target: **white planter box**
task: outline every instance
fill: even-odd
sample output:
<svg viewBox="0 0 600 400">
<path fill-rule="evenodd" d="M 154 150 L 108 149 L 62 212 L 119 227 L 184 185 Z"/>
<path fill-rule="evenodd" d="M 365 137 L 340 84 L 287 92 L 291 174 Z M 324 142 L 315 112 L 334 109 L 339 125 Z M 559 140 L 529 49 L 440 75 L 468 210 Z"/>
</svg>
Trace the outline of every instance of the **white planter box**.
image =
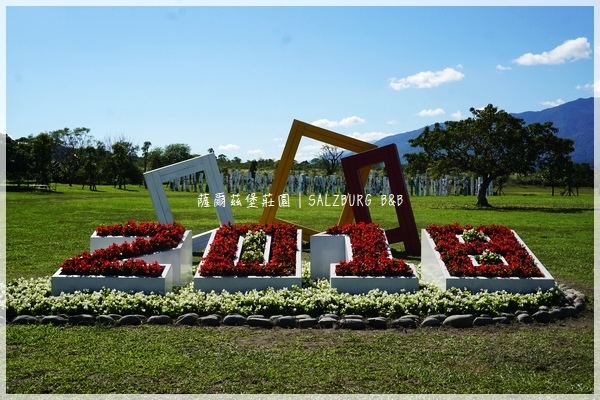
<svg viewBox="0 0 600 400">
<path fill-rule="evenodd" d="M 264 290 L 270 287 L 276 290 L 286 288 L 290 288 L 294 285 L 302 287 L 302 265 L 301 260 L 302 230 L 298 228 L 297 233 L 296 270 L 294 276 L 249 276 L 245 277 L 227 276 L 201 276 L 200 274 L 204 260 L 202 260 L 194 278 L 194 286 L 195 290 L 206 292 L 214 291 L 218 293 L 224 290 L 230 293 L 239 292 L 245 292 L 253 290 Z M 216 230 L 212 232 L 208 245 L 204 254 L 208 255 L 212 243 L 216 234 Z"/>
<path fill-rule="evenodd" d="M 193 239 L 191 230 L 186 230 L 180 243 L 176 248 L 151 254 L 135 257 L 137 259 L 141 259 L 150 262 L 158 261 L 161 264 L 171 264 L 173 271 L 173 285 L 180 286 L 188 284 L 193 278 L 192 264 L 193 254 Z M 138 237 L 130 236 L 112 236 L 100 237 L 94 232 L 90 239 L 90 251 L 92 254 L 95 249 L 108 247 L 114 243 L 121 245 L 125 242 L 131 243 Z M 142 237 L 148 240 L 149 237 Z"/>
<path fill-rule="evenodd" d="M 440 253 L 435 250 L 435 244 L 433 240 L 426 230 L 422 228 L 421 235 L 421 279 L 437 286 L 442 290 L 454 287 L 461 289 L 465 289 L 475 292 L 485 289 L 491 292 L 504 290 L 508 292 L 517 293 L 529 293 L 537 291 L 538 288 L 542 290 L 548 290 L 555 286 L 555 280 L 515 232 L 513 233 L 520 244 L 524 246 L 527 251 L 533 258 L 536 265 L 543 274 L 543 277 L 522 278 L 516 277 L 463 277 L 451 276 L 440 257 Z"/>
<path fill-rule="evenodd" d="M 330 279 L 330 267 L 331 263 L 337 263 L 341 260 L 348 260 L 347 249 L 350 248 L 348 235 L 332 235 L 324 233 L 319 233 L 314 235 L 310 236 L 310 278 L 314 280 L 321 279 Z"/>
<path fill-rule="evenodd" d="M 343 256 L 330 263 L 328 273 L 331 287 L 336 289 L 340 292 L 344 292 L 352 294 L 362 294 L 367 293 L 371 290 L 376 289 L 390 293 L 398 293 L 402 291 L 413 292 L 419 290 L 419 282 L 416 269 L 413 264 L 408 264 L 413 273 L 412 277 L 395 276 L 391 277 L 383 276 L 339 276 L 335 273 L 336 267 L 340 260 L 350 261 L 352 258 L 352 251 L 350 239 L 349 235 L 333 235 L 343 238 Z M 393 258 L 388 244 L 389 259 Z"/>
<path fill-rule="evenodd" d="M 172 291 L 173 283 L 172 284 L 173 272 L 171 265 L 167 264 L 164 269 L 160 277 L 111 276 L 92 275 L 88 276 L 78 275 L 62 275 L 62 268 L 57 271 L 51 278 L 52 295 L 56 296 L 62 293 L 70 293 L 87 289 L 91 291 L 99 291 L 104 287 L 121 291 L 130 291 L 150 293 L 151 292 L 163 294 Z"/>
<path fill-rule="evenodd" d="M 419 288 L 419 282 L 416 269 L 413 264 L 407 263 L 413 272 L 414 276 L 410 277 L 396 276 L 392 277 L 382 276 L 336 276 L 335 271 L 337 263 L 332 263 L 330 266 L 330 281 L 331 287 L 336 289 L 340 292 L 344 292 L 352 294 L 363 294 L 367 293 L 371 290 L 376 289 L 390 293 L 398 293 L 402 291 L 411 292 L 416 292 Z"/>
<path fill-rule="evenodd" d="M 131 243 L 139 237 L 149 240 L 151 238 L 147 236 L 98 236 L 95 230 L 94 232 L 90 237 L 90 253 L 92 253 L 96 250 L 106 248 L 113 244 L 121 245 L 125 242 Z"/>
</svg>

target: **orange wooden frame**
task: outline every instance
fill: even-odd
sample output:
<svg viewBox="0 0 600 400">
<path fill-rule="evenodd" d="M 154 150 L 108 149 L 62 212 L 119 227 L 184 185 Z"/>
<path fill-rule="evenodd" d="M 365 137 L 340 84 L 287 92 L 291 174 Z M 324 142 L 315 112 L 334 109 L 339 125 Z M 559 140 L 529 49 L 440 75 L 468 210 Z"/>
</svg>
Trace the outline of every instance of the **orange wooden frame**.
<svg viewBox="0 0 600 400">
<path fill-rule="evenodd" d="M 306 137 L 347 150 L 357 153 L 377 148 L 377 146 L 354 138 L 321 128 L 298 120 L 294 120 L 279 163 L 270 191 L 274 199 L 283 194 L 290 171 L 302 137 Z M 278 209 L 277 203 L 272 206 L 264 208 L 260 221 L 261 224 L 274 223 L 290 223 L 275 217 Z M 343 209 L 339 219 L 338 224 L 350 222 L 354 219 L 352 209 L 347 203 Z M 319 232 L 313 229 L 295 224 L 302 229 L 303 240 L 308 240 L 310 236 Z M 369 168 L 361 169 L 361 177 L 364 185 L 368 177 Z"/>
</svg>

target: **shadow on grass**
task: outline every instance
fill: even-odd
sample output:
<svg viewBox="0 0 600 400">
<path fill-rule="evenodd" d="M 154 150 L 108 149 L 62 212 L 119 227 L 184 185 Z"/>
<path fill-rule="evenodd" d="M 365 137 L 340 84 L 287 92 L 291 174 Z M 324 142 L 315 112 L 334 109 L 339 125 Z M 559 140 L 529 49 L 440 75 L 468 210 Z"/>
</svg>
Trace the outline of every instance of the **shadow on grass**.
<svg viewBox="0 0 600 400">
<path fill-rule="evenodd" d="M 539 207 L 517 206 L 492 206 L 490 207 L 474 207 L 470 210 L 481 211 L 485 211 L 518 212 L 529 211 L 555 213 L 579 213 L 589 211 L 593 211 L 593 208 L 569 207 Z"/>
<path fill-rule="evenodd" d="M 22 186 L 6 185 L 5 188 L 6 192 L 20 192 L 41 193 L 63 193 L 58 191 L 52 190 L 42 190 L 29 186 Z"/>
<path fill-rule="evenodd" d="M 139 190 L 135 189 L 119 188 L 114 188 L 119 191 L 134 192 L 139 192 Z"/>
</svg>

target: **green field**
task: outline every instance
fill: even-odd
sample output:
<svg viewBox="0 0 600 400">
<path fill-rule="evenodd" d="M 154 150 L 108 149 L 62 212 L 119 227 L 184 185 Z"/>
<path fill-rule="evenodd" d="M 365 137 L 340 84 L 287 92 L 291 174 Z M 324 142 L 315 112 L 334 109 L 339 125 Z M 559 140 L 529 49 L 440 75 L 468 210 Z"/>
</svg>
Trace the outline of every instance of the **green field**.
<svg viewBox="0 0 600 400">
<path fill-rule="evenodd" d="M 378 332 L 253 330 L 248 328 L 161 328 L 155 327 L 125 328 L 25 326 L 8 326 L 7 331 L 7 392 L 12 393 L 593 393 L 593 310 L 588 310 L 580 317 L 546 325 L 519 325 L 483 327 L 463 331 L 447 329 Z M 549 196 L 549 190 L 529 187 L 507 187 L 504 196 L 489 198 L 492 209 L 477 209 L 475 197 L 411 197 L 412 207 L 419 230 L 432 223 L 503 224 L 515 230 L 557 280 L 589 295 L 591 308 L 594 283 L 594 198 L 591 191 L 581 191 L 577 197 Z M 6 277 L 9 282 L 17 278 L 46 277 L 54 273 L 62 261 L 89 248 L 89 237 L 97 225 L 123 222 L 129 219 L 156 220 L 149 195 L 143 187 L 131 187 L 127 192 L 103 185 L 97 193 L 59 184 L 55 193 L 8 192 L 6 203 Z M 175 220 L 197 233 L 215 228 L 218 224 L 214 208 L 198 208 L 196 193 L 167 191 Z M 309 206 L 309 199 L 292 196 L 291 207 L 279 209 L 278 217 L 322 231 L 337 222 L 342 207 Z M 373 196 L 370 209 L 373 220 L 387 229 L 396 225 L 394 209 L 379 205 L 379 197 Z M 242 206 L 232 208 L 236 222 L 257 222 L 263 209 L 248 209 L 242 193 Z M 402 245 L 393 245 L 397 256 L 404 256 Z"/>
</svg>

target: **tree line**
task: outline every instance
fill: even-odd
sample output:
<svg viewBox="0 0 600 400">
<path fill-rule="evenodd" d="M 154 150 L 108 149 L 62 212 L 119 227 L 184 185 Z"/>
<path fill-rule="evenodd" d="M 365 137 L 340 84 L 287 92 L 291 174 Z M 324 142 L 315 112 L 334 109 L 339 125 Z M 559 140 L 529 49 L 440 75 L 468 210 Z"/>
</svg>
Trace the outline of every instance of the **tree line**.
<svg viewBox="0 0 600 400">
<path fill-rule="evenodd" d="M 417 138 L 409 140 L 410 146 L 422 148 L 420 152 L 406 154 L 405 174 L 409 176 L 426 172 L 432 177 L 456 173 L 472 173 L 483 178 L 477 205 L 489 206 L 485 194 L 490 183 L 493 180 L 500 194 L 503 184 L 510 180 L 529 178 L 541 185 L 551 187 L 553 196 L 556 187 L 564 187 L 564 194 L 576 194 L 578 187 L 593 187 L 593 167 L 588 163 L 573 163 L 570 155 L 574 149 L 574 141 L 557 137 L 558 130 L 550 122 L 525 125 L 524 121 L 490 104 L 483 109 L 470 109 L 473 116 L 459 121 L 450 121 L 425 128 Z M 143 172 L 199 156 L 191 153 L 190 145 L 178 143 L 152 148 L 152 143 L 147 141 L 140 147 L 124 137 L 112 138 L 100 141 L 94 139 L 88 128 L 67 128 L 16 139 L 2 135 L 6 143 L 6 180 L 17 185 L 31 182 L 48 185 L 52 182 L 86 186 L 95 191 L 97 184 L 111 184 L 123 190 L 127 184 L 144 184 Z M 319 156 L 309 161 L 294 162 L 291 172 L 332 175 L 338 171 L 343 153 L 335 146 L 324 145 Z M 242 160 L 238 157 L 230 158 L 220 153 L 216 158 L 222 174 L 227 177 L 234 169 L 250 171 L 254 175 L 258 171 L 276 171 L 279 161 L 274 159 Z M 385 166 L 375 165 L 373 169 L 385 175 Z M 207 153 L 214 153 L 214 148 L 208 148 Z"/>
<path fill-rule="evenodd" d="M 141 185 L 145 183 L 143 177 L 144 172 L 190 159 L 200 155 L 192 153 L 189 145 L 181 143 L 170 144 L 164 147 L 152 147 L 151 141 L 145 141 L 141 147 L 124 137 L 108 138 L 102 141 L 95 139 L 90 133 L 90 128 L 80 127 L 74 129 L 66 128 L 15 139 L 1 133 L 0 138 L 6 144 L 6 177 L 7 181 L 18 186 L 31 183 L 46 185 L 57 183 L 86 186 L 91 190 L 96 190 L 96 185 L 113 185 L 125 190 L 128 185 Z M 260 169 L 275 170 L 278 162 L 273 159 L 263 159 L 242 161 L 238 156 L 231 159 L 220 153 L 217 157 L 217 163 L 224 174 L 233 169 L 249 170 L 255 172 Z M 206 151 L 214 154 L 214 149 L 210 148 Z"/>
<path fill-rule="evenodd" d="M 89 128 L 79 127 L 73 129 L 67 128 L 14 139 L 6 134 L 6 177 L 8 181 L 17 185 L 33 182 L 37 184 L 64 183 L 71 186 L 78 184 L 95 191 L 97 184 L 111 184 L 124 190 L 128 184 L 143 184 L 143 172 L 193 157 L 189 146 L 184 144 L 175 144 L 150 150 L 151 143 L 146 141 L 141 148 L 124 137 L 110 138 L 103 141 L 95 140 Z"/>
</svg>

